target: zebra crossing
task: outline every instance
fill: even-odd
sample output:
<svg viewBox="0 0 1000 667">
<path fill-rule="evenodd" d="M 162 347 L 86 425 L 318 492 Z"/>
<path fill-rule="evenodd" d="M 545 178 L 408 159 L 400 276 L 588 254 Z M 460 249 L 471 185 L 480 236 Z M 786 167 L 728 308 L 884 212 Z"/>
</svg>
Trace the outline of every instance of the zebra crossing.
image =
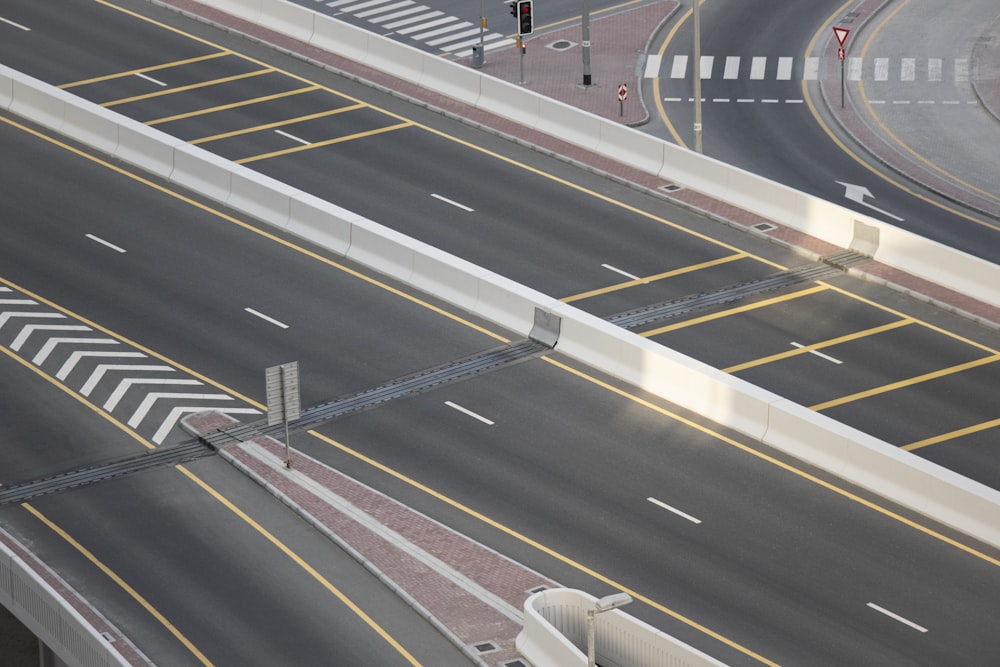
<svg viewBox="0 0 1000 667">
<path fill-rule="evenodd" d="M 202 381 L 84 322 L 40 302 L 30 295 L 0 285 L 0 345 L 81 396 L 156 445 L 162 444 L 174 430 L 180 418 L 187 414 L 212 409 L 229 414 L 260 414 L 260 410 L 245 405 L 237 405 L 233 396 L 212 390 Z"/>
<path fill-rule="evenodd" d="M 445 54 L 450 54 L 456 57 L 468 57 L 472 52 L 472 47 L 480 43 L 480 28 L 478 24 L 463 20 L 412 0 L 313 0 L 317 5 L 321 3 L 330 10 L 331 15 L 347 14 L 373 24 L 383 31 L 382 35 L 399 35 L 423 44 Z M 485 51 L 513 45 L 515 40 L 501 34 L 485 30 L 482 39 Z"/>
<path fill-rule="evenodd" d="M 905 82 L 942 82 L 965 83 L 969 81 L 969 59 L 956 59 L 903 57 L 899 58 L 879 57 L 870 58 L 848 57 L 844 64 L 846 81 Z M 839 61 L 832 58 L 807 57 L 803 58 L 783 57 L 772 58 L 760 56 L 750 57 L 701 55 L 700 62 L 700 79 L 742 80 L 759 81 L 766 80 L 818 80 L 821 66 L 840 68 Z M 671 58 L 665 72 L 663 58 L 659 55 L 647 56 L 644 78 L 690 79 L 694 77 L 692 60 L 687 54 L 676 54 Z"/>
</svg>

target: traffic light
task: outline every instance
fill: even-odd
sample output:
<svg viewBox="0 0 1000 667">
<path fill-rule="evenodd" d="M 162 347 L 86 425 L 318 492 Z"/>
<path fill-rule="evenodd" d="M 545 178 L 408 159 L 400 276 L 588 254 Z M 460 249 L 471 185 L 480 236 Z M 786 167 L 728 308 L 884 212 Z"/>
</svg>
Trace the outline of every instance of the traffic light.
<svg viewBox="0 0 1000 667">
<path fill-rule="evenodd" d="M 532 0 L 517 0 L 518 35 L 523 35 L 530 34 L 533 30 L 532 7 Z"/>
<path fill-rule="evenodd" d="M 518 14 L 517 4 L 518 4 L 516 0 L 509 0 L 508 5 L 509 3 L 510 12 L 511 16 L 516 18 Z"/>
</svg>

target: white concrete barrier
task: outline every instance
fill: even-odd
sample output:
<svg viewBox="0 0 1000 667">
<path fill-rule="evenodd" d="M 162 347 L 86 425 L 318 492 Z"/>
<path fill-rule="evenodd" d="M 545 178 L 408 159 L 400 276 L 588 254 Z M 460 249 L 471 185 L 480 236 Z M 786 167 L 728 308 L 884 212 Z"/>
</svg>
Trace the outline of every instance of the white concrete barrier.
<svg viewBox="0 0 1000 667">
<path fill-rule="evenodd" d="M 188 146 L 183 140 L 173 138 L 159 131 L 130 120 L 123 119 L 119 126 L 119 141 L 114 156 L 126 162 L 137 166 L 163 178 L 169 178 L 174 170 L 175 149 Z"/>
<path fill-rule="evenodd" d="M 99 107 L 84 107 L 73 104 L 68 104 L 65 109 L 63 131 L 74 136 L 80 141 L 108 154 L 114 154 L 118 147 L 119 135 L 118 114 Z"/>
<path fill-rule="evenodd" d="M 587 612 L 595 607 L 598 598 L 578 590 L 559 588 L 535 593 L 525 601 L 523 630 L 516 639 L 517 649 L 536 667 L 570 667 L 587 665 Z M 612 609 L 594 615 L 594 645 L 597 664 L 634 667 L 725 667 L 723 663 L 630 615 L 623 609 Z"/>
<path fill-rule="evenodd" d="M 207 3 L 203 3 L 221 11 L 256 24 L 261 24 L 262 7 L 264 0 L 211 0 Z"/>
<path fill-rule="evenodd" d="M 369 40 L 377 36 L 373 34 L 356 28 L 336 19 L 329 17 L 319 17 L 315 22 L 310 44 L 316 47 L 361 63 L 366 62 L 369 46 Z"/>
<path fill-rule="evenodd" d="M 313 36 L 315 19 L 320 15 L 306 7 L 281 0 L 254 0 L 253 5 L 260 4 L 260 22 L 271 29 L 309 44 Z"/>
<path fill-rule="evenodd" d="M 20 73 L 0 64 L 0 109 L 8 110 L 13 100 L 14 78 L 20 75 Z"/>
<path fill-rule="evenodd" d="M 301 191 L 247 168 L 233 168 L 230 162 L 231 191 L 226 203 L 236 210 L 243 211 L 261 220 L 278 227 L 284 228 L 288 226 L 291 215 L 291 200 L 298 195 Z"/>
<path fill-rule="evenodd" d="M 597 115 L 572 113 L 576 110 L 560 101 L 542 96 L 539 100 L 539 112 L 536 129 L 554 136 L 560 136 L 574 144 L 592 150 L 596 150 L 601 142 L 603 123 Z"/>
<path fill-rule="evenodd" d="M 352 214 L 310 194 L 299 192 L 290 199 L 288 231 L 340 255 L 346 255 L 350 246 L 352 226 L 351 220 Z"/>
<path fill-rule="evenodd" d="M 57 131 L 61 131 L 65 120 L 65 107 L 72 96 L 58 89 L 54 89 L 39 81 L 27 76 L 15 76 L 12 80 L 12 95 L 9 111 L 15 114 L 31 119 L 35 122 Z"/>
<path fill-rule="evenodd" d="M 369 66 L 381 70 L 392 69 L 401 80 L 417 83 L 422 79 L 425 61 L 435 57 L 410 45 L 387 39 L 378 39 L 368 41 L 368 48 L 364 63 Z"/>
<path fill-rule="evenodd" d="M 403 282 L 408 282 L 413 275 L 414 263 L 414 251 L 412 241 L 404 235 L 374 224 L 354 223 L 351 229 L 351 244 L 346 256 L 351 259 Z"/>
<path fill-rule="evenodd" d="M 664 157 L 663 142 L 647 134 L 638 131 L 634 129 L 614 122 L 601 121 L 600 140 L 596 151 L 617 161 L 634 167 L 651 174 L 658 173 L 662 168 Z M 578 114 L 574 114 L 567 117 L 568 122 L 573 122 Z"/>
<path fill-rule="evenodd" d="M 517 85 L 491 77 L 483 76 L 480 80 L 480 95 L 476 104 L 479 108 L 501 116 L 522 124 L 530 128 L 535 128 L 539 121 L 541 105 L 541 97 L 533 92 Z"/>
<path fill-rule="evenodd" d="M 428 54 L 422 54 L 422 74 L 417 83 L 423 87 L 473 106 L 478 104 L 481 94 L 482 75 L 474 69 L 461 67 L 457 68 L 453 63 L 442 58 Z"/>
<path fill-rule="evenodd" d="M 174 146 L 173 167 L 168 179 L 180 186 L 191 189 L 217 201 L 226 202 L 230 196 L 234 171 L 232 162 L 226 159 L 186 143 L 180 143 Z"/>
</svg>

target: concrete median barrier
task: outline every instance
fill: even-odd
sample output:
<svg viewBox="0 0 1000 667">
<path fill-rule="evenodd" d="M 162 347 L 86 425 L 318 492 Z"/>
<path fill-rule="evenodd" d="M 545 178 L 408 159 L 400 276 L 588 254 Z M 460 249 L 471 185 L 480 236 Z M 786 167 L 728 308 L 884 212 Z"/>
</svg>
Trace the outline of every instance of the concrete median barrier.
<svg viewBox="0 0 1000 667">
<path fill-rule="evenodd" d="M 13 100 L 14 80 L 20 73 L 5 66 L 0 65 L 0 109 L 8 110 Z"/>
<path fill-rule="evenodd" d="M 351 243 L 346 256 L 351 259 L 402 282 L 408 282 L 413 275 L 414 261 L 413 241 L 406 236 L 375 224 L 365 222 L 352 224 Z"/>
<path fill-rule="evenodd" d="M 439 57 L 424 54 L 422 58 L 422 73 L 420 79 L 416 82 L 423 87 L 473 106 L 478 105 L 481 95 L 482 76 L 475 70 L 457 66 L 451 62 Z"/>
<path fill-rule="evenodd" d="M 314 196 L 303 192 L 297 192 L 290 200 L 288 231 L 342 256 L 346 255 L 350 247 L 352 226 L 351 217 L 359 217 Z"/>
<path fill-rule="evenodd" d="M 595 115 L 573 113 L 574 109 L 565 103 L 549 98 L 542 97 L 539 101 L 539 113 L 536 129 L 554 136 L 562 136 L 565 140 L 589 150 L 596 150 L 602 139 L 602 129 L 607 122 Z"/>
<path fill-rule="evenodd" d="M 229 199 L 232 187 L 233 171 L 233 163 L 230 161 L 199 148 L 185 143 L 179 143 L 174 147 L 173 158 L 173 168 L 169 176 L 172 182 L 200 193 L 216 201 L 225 202 Z"/>
<path fill-rule="evenodd" d="M 130 164 L 137 166 L 163 178 L 169 178 L 174 170 L 175 149 L 188 146 L 186 142 L 169 136 L 159 131 L 127 119 L 122 119 L 119 125 L 119 140 L 114 156 Z"/>
<path fill-rule="evenodd" d="M 291 214 L 291 201 L 300 191 L 281 182 L 247 168 L 239 167 L 234 169 L 230 165 L 231 183 L 231 190 L 226 203 L 231 207 L 249 214 L 272 225 L 283 228 L 288 226 Z"/>
<path fill-rule="evenodd" d="M 261 24 L 262 8 L 264 0 L 210 0 L 206 4 L 221 11 L 256 24 Z"/>
<path fill-rule="evenodd" d="M 51 88 L 41 82 L 26 76 L 15 76 L 12 80 L 12 92 L 9 112 L 28 118 L 37 123 L 58 132 L 62 130 L 65 120 L 65 109 L 67 104 L 72 102 L 75 98 L 62 90 Z"/>
<path fill-rule="evenodd" d="M 313 34 L 308 42 L 313 46 L 361 63 L 365 62 L 368 56 L 369 42 L 375 35 L 349 25 L 332 17 L 320 16 L 315 19 Z"/>
<path fill-rule="evenodd" d="M 279 0 L 255 0 L 254 4 L 260 3 L 260 21 L 271 29 L 309 44 L 314 34 L 314 21 L 319 15 L 307 7 Z"/>
<path fill-rule="evenodd" d="M 86 107 L 74 104 L 68 104 L 65 109 L 63 132 L 70 134 L 79 140 L 105 153 L 112 154 L 117 150 L 119 139 L 119 127 L 118 122 L 119 116 L 115 113 L 99 107 Z"/>
<path fill-rule="evenodd" d="M 530 128 L 535 128 L 539 121 L 541 104 L 539 95 L 522 87 L 487 76 L 482 76 L 480 80 L 480 95 L 476 105 L 480 109 L 496 114 L 522 124 Z"/>
<path fill-rule="evenodd" d="M 601 123 L 600 141 L 597 147 L 597 151 L 622 163 L 639 169 L 647 173 L 655 174 L 661 170 L 664 160 L 663 142 L 638 130 L 607 120 Z"/>
</svg>

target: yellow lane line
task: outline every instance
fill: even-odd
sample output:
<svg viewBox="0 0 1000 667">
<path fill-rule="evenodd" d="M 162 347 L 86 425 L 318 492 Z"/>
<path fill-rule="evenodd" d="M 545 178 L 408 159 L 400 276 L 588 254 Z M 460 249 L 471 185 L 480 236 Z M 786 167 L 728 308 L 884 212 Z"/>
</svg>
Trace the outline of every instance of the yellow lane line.
<svg viewBox="0 0 1000 667">
<path fill-rule="evenodd" d="M 734 373 L 758 366 L 808 353 L 812 351 L 831 347 L 862 338 L 871 336 L 915 323 L 914 319 L 905 319 L 855 332 L 831 339 L 793 349 L 726 368 L 721 370 L 728 373 Z"/>
<path fill-rule="evenodd" d="M 327 140 L 293 147 L 264 154 L 238 159 L 233 161 L 240 164 L 245 164 L 261 160 L 295 153 L 376 135 L 412 126 L 415 124 L 408 122 L 401 123 L 354 134 L 335 138 Z"/>
<path fill-rule="evenodd" d="M 364 105 L 356 104 L 302 116 L 283 120 L 248 128 L 241 129 L 206 137 L 190 140 L 189 143 L 195 145 L 258 132 L 325 117 L 359 109 L 367 107 Z"/>
<path fill-rule="evenodd" d="M 248 106 L 273 100 L 283 98 L 314 91 L 322 89 L 319 85 L 314 84 L 288 91 L 244 100 L 228 104 L 193 111 L 148 121 L 145 122 L 146 125 L 151 126 L 204 115 L 226 110 Z"/>
<path fill-rule="evenodd" d="M 224 56 L 233 55 L 233 51 L 223 50 L 218 52 L 182 60 L 116 73 L 64 84 L 57 86 L 58 88 L 65 89 L 111 80 L 172 68 L 188 64 L 210 60 Z"/>
<path fill-rule="evenodd" d="M 123 104 L 155 98 L 168 95 L 212 86 L 259 76 L 276 72 L 276 70 L 270 69 L 259 70 L 240 74 L 178 87 L 174 87 L 143 94 L 101 103 L 100 106 L 105 107 L 111 107 Z"/>
<path fill-rule="evenodd" d="M 925 321 L 913 318 L 902 312 L 871 300 L 834 285 L 826 285 L 830 290 L 864 304 L 894 315 L 902 319 L 913 319 L 922 326 L 934 332 L 979 349 L 991 354 L 1000 354 L 998 350 L 937 326 Z"/>
<path fill-rule="evenodd" d="M 979 219 L 963 211 L 951 207 L 922 194 L 916 192 L 903 182 L 892 178 L 878 169 L 867 163 L 838 138 L 822 118 L 808 90 L 808 81 L 802 80 L 801 85 L 804 99 L 815 121 L 832 142 L 847 156 L 882 181 L 891 185 L 910 196 L 951 214 L 992 229 L 997 229 L 994 225 Z M 807 56 L 813 52 L 816 42 L 824 35 L 829 35 L 828 31 L 833 21 L 839 17 L 847 7 L 855 4 L 855 0 L 848 0 L 835 11 L 817 31 L 807 46 L 806 51 Z"/>
<path fill-rule="evenodd" d="M 828 290 L 826 285 L 820 284 L 815 286 L 802 290 L 719 312 L 668 325 L 640 333 L 644 337 L 651 337 L 671 331 L 699 324 L 766 307 L 775 304 L 808 296 Z"/>
<path fill-rule="evenodd" d="M 211 666 L 212 664 L 204 654 L 146 599 L 92 553 L 65 531 L 28 503 L 21 503 L 23 507 L 68 543 L 114 582 L 138 603 L 192 653 L 202 665 Z"/>
<path fill-rule="evenodd" d="M 633 287 L 639 285 L 646 284 L 716 266 L 748 257 L 747 253 L 740 252 L 735 254 L 665 272 L 634 280 L 628 281 L 567 297 L 560 300 L 567 304 L 593 297 Z"/>
<path fill-rule="evenodd" d="M 914 442 L 900 448 L 906 451 L 911 451 L 967 435 L 979 432 L 1000 426 L 1000 419 L 995 419 L 990 421 L 956 430 L 923 440 Z"/>
<path fill-rule="evenodd" d="M 893 133 L 883 122 L 871 104 L 865 92 L 864 80 L 860 80 L 858 84 L 860 96 L 870 117 L 887 136 L 900 148 L 929 169 L 988 199 L 995 201 L 1000 201 L 998 197 L 992 193 L 981 189 L 967 182 L 931 161 L 917 152 Z M 909 4 L 910 0 L 905 0 L 898 5 L 876 26 L 866 41 L 861 52 L 861 57 L 865 58 L 876 37 L 892 18 Z"/>
<path fill-rule="evenodd" d="M 303 255 L 320 262 L 385 291 L 503 343 L 509 343 L 510 339 L 395 287 L 280 237 L 212 207 L 194 200 L 182 194 L 65 143 L 7 118 L 0 118 L 0 121 L 65 150 L 173 198 Z M 160 355 L 127 339 L 115 336 L 138 349 L 162 360 Z M 215 386 L 220 386 L 188 368 L 178 365 L 176 367 Z M 233 395 L 256 407 L 263 406 L 233 391 Z M 72 315 L 98 329 L 112 335 L 105 329 L 77 315 Z M 31 295 L 41 302 L 55 306 L 43 298 Z M 27 294 L 32 294 L 27 290 L 19 288 Z"/>
<path fill-rule="evenodd" d="M 599 581 L 624 592 L 687 625 L 769 666 L 778 667 L 775 663 L 730 639 L 667 607 L 627 587 L 517 531 L 399 472 L 392 468 L 316 431 L 308 431 L 311 435 L 361 461 L 492 527 L 537 550 Z M 557 362 L 553 362 L 544 356 L 544 360 L 571 371 Z"/>
<path fill-rule="evenodd" d="M 337 587 L 289 547 L 211 486 L 182 465 L 177 465 L 176 468 L 206 492 L 256 531 L 335 597 L 404 658 L 407 662 L 415 667 L 420 667 L 420 663 L 392 636 Z"/>
<path fill-rule="evenodd" d="M 834 407 L 921 383 L 941 377 L 966 371 L 973 368 L 1000 361 L 1000 355 L 991 355 L 976 360 L 942 369 L 856 393 L 810 406 L 813 411 L 822 411 Z"/>
</svg>

